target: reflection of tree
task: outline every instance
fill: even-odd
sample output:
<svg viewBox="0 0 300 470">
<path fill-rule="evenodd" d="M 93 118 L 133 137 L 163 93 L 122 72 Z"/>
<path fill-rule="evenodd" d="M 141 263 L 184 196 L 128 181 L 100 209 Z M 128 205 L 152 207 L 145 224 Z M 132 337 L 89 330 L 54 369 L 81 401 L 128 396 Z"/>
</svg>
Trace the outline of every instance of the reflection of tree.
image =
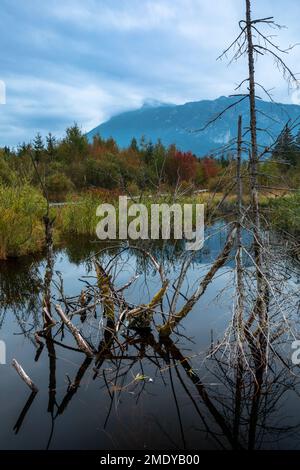
<svg viewBox="0 0 300 470">
<path fill-rule="evenodd" d="M 265 439 L 274 444 L 282 438 L 286 438 L 291 434 L 299 434 L 300 423 L 290 426 L 282 423 L 281 407 L 290 391 L 299 386 L 299 379 L 274 355 L 269 360 L 269 370 L 264 374 L 258 366 L 255 374 L 248 369 L 228 368 L 228 362 L 220 350 L 217 355 L 210 360 L 209 364 L 210 370 L 214 377 L 222 384 L 226 386 L 224 394 L 220 391 L 225 387 L 220 387 L 217 392 L 212 389 L 211 394 L 212 399 L 220 404 L 225 418 L 233 431 L 234 439 L 239 441 L 243 448 L 251 450 L 263 447 Z"/>
<path fill-rule="evenodd" d="M 287 391 L 295 388 L 297 382 L 286 367 L 274 358 L 270 373 L 259 377 L 248 370 L 237 371 L 234 367 L 228 368 L 228 363 L 222 351 L 212 355 L 206 364 L 211 378 L 216 378 L 219 385 L 218 390 L 205 384 L 200 375 L 204 375 L 207 383 L 207 369 L 195 369 L 193 361 L 184 355 L 177 344 L 169 338 L 160 339 L 150 331 L 141 331 L 124 337 L 105 348 L 100 343 L 98 356 L 95 360 L 97 367 L 95 377 L 103 382 L 111 401 L 104 425 L 106 427 L 115 401 L 120 404 L 120 396 L 129 389 L 135 391 L 138 401 L 147 388 L 147 378 L 144 374 L 144 363 L 151 363 L 158 374 L 162 374 L 162 380 L 171 385 L 172 394 L 178 417 L 182 439 L 184 444 L 186 431 L 182 418 L 184 413 L 176 396 L 180 386 L 191 403 L 200 421 L 199 428 L 209 435 L 217 447 L 236 449 L 256 449 L 263 445 L 265 439 L 280 440 L 282 436 L 298 433 L 298 426 L 274 425 L 280 415 L 279 410 Z M 73 381 L 69 383 L 66 393 L 59 404 L 56 403 L 55 392 L 56 387 L 55 370 L 55 353 L 51 338 L 47 338 L 47 344 L 49 355 L 49 369 L 50 373 L 48 410 L 52 417 L 52 427 L 48 447 L 51 440 L 55 422 L 64 412 L 74 398 L 86 373 L 93 361 L 91 358 L 86 357 L 79 368 Z M 32 397 L 22 411 L 15 429 L 19 430 L 25 415 L 32 401 Z M 130 372 L 134 365 L 140 365 L 140 372 L 133 377 Z"/>
<path fill-rule="evenodd" d="M 165 246 L 125 245 L 105 247 L 98 253 L 98 261 L 91 257 L 87 261 L 87 270 L 96 269 L 85 281 L 83 291 L 69 298 L 63 291 L 63 276 L 54 293 L 50 291 L 54 267 L 51 259 L 47 261 L 40 306 L 47 307 L 50 318 L 55 316 L 54 300 L 58 296 L 65 313 L 83 339 L 91 346 L 94 356 L 84 358 L 61 400 L 57 399 L 56 390 L 60 385 L 56 376 L 57 362 L 66 349 L 73 351 L 74 355 L 83 353 L 78 344 L 74 346 L 72 332 L 64 322 L 50 323 L 42 319 L 40 307 L 39 324 L 43 324 L 42 331 L 38 331 L 38 338 L 45 344 L 39 348 L 36 361 L 45 349 L 48 353 L 49 375 L 48 410 L 51 420 L 51 428 L 47 448 L 50 448 L 55 429 L 55 424 L 71 406 L 76 409 L 77 393 L 88 372 L 92 370 L 95 383 L 101 382 L 107 393 L 110 403 L 104 425 L 104 429 L 112 418 L 114 406 L 119 406 L 122 394 L 134 391 L 137 401 L 144 397 L 148 389 L 147 377 L 144 372 L 150 363 L 155 374 L 168 384 L 176 413 L 183 448 L 189 448 L 184 410 L 181 406 L 179 390 L 183 390 L 186 398 L 190 401 L 199 423 L 198 430 L 208 435 L 217 448 L 246 449 L 261 448 L 269 437 L 278 439 L 289 434 L 298 432 L 298 427 L 278 426 L 274 423 L 287 390 L 293 389 L 297 383 L 288 365 L 288 360 L 280 355 L 278 346 L 288 332 L 281 317 L 283 303 L 287 304 L 287 297 L 268 300 L 268 312 L 270 324 L 269 337 L 267 342 L 257 326 L 257 322 L 249 310 L 242 325 L 243 335 L 239 334 L 241 326 L 237 321 L 236 310 L 223 338 L 217 343 L 212 345 L 204 368 L 196 369 L 193 359 L 188 358 L 179 344 L 185 347 L 188 341 L 182 334 L 178 325 L 172 330 L 172 337 L 158 334 L 157 318 L 167 319 L 174 315 L 178 299 L 188 302 L 190 285 L 183 291 L 183 284 L 188 278 L 189 269 L 197 267 L 194 256 L 178 250 L 179 269 L 176 273 L 177 278 L 169 284 L 165 278 L 176 264 L 174 256 L 176 244 L 167 250 Z M 244 265 L 243 281 L 250 286 L 245 299 L 252 306 L 255 299 L 251 285 L 253 272 Z M 290 272 L 281 269 L 278 261 L 270 279 L 270 290 L 275 289 L 279 271 L 283 283 Z M 135 304 L 127 290 L 130 286 L 139 291 L 144 290 L 144 303 Z M 30 411 L 31 399 L 25 405 L 15 428 L 19 431 L 25 416 Z M 212 378 L 216 377 L 219 384 L 217 389 L 207 384 L 207 370 Z M 154 279 L 156 285 L 162 283 L 163 287 L 153 295 L 149 281 Z M 32 339 L 38 328 L 22 332 Z M 208 266 L 202 279 L 198 268 L 196 282 L 206 279 Z M 294 297 L 289 289 L 289 305 L 292 311 Z M 141 370 L 137 375 L 131 372 L 137 367 Z M 274 255 L 270 248 L 269 255 L 271 263 Z M 135 275 L 141 274 L 138 286 Z M 121 286 L 119 276 L 121 272 L 123 276 Z M 233 256 L 237 257 L 237 251 L 233 249 Z M 159 257 L 160 249 L 164 254 Z M 145 291 L 150 299 L 146 300 Z"/>
<path fill-rule="evenodd" d="M 40 260 L 36 258 L 27 258 L 20 261 L 9 260 L 1 263 L 0 272 L 0 329 L 4 321 L 7 310 L 12 311 L 20 326 L 24 334 L 28 326 L 28 320 L 31 316 L 34 327 L 36 327 L 38 320 L 38 311 L 40 307 L 39 295 L 42 285 L 42 281 L 39 270 Z"/>
</svg>

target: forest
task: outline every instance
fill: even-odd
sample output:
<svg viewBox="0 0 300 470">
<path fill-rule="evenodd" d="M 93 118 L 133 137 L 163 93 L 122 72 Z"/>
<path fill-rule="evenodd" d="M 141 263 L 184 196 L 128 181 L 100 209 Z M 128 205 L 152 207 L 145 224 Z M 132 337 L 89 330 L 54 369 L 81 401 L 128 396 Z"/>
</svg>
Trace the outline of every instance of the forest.
<svg viewBox="0 0 300 470">
<path fill-rule="evenodd" d="M 150 194 L 164 194 L 175 195 L 183 204 L 196 190 L 204 190 L 208 192 L 194 197 L 194 202 L 204 202 L 210 212 L 210 205 L 217 205 L 224 196 L 227 200 L 226 212 L 233 202 L 230 195 L 236 172 L 236 161 L 233 150 L 222 150 L 218 156 L 208 155 L 201 158 L 189 152 L 182 152 L 173 145 L 166 147 L 159 141 L 154 143 L 143 138 L 138 142 L 134 137 L 129 148 L 120 149 L 112 137 L 106 140 L 97 135 L 90 144 L 78 125 L 75 124 L 67 129 L 63 138 L 59 139 L 49 133 L 44 140 L 38 132 L 33 142 L 21 144 L 17 149 L 5 147 L 0 150 L 0 258 L 22 255 L 41 250 L 44 246 L 42 216 L 47 203 L 67 203 L 52 209 L 58 219 L 56 226 L 57 241 L 67 234 L 92 235 L 96 223 L 94 215 L 98 203 L 115 201 L 120 194 L 132 197 L 146 198 Z M 277 227 L 297 233 L 300 226 L 299 216 L 296 209 L 299 202 L 300 172 L 300 132 L 286 124 L 271 149 L 266 149 L 266 155 L 260 163 L 258 181 L 261 189 L 260 198 L 261 205 L 268 208 L 268 217 Z M 249 182 L 246 178 L 248 163 L 244 158 L 242 164 L 245 196 L 249 191 Z M 77 218 L 74 206 L 68 203 L 80 203 L 76 206 Z"/>
</svg>

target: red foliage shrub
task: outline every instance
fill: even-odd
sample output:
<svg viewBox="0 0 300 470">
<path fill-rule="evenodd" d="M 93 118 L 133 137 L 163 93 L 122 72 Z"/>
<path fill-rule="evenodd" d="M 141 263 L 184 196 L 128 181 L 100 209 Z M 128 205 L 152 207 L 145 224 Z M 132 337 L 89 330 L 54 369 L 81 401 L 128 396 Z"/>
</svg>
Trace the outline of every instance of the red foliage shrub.
<svg viewBox="0 0 300 470">
<path fill-rule="evenodd" d="M 218 164 L 216 162 L 213 158 L 209 157 L 206 157 L 201 161 L 205 178 L 206 179 L 214 178 L 218 174 L 219 170 Z"/>
<path fill-rule="evenodd" d="M 182 152 L 175 149 L 171 148 L 168 154 L 166 165 L 166 171 L 167 177 L 170 183 L 174 184 L 178 181 L 191 181 L 195 178 L 197 165 L 197 160 L 195 156 L 190 152 Z"/>
</svg>

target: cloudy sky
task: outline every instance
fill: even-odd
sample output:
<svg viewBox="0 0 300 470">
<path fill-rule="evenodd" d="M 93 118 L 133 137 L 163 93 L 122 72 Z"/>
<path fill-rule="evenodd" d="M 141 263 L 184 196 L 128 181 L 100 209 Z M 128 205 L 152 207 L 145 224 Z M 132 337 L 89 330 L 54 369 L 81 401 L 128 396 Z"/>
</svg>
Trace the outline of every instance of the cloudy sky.
<svg viewBox="0 0 300 470">
<path fill-rule="evenodd" d="M 60 137 L 66 127 L 76 121 L 87 131 L 119 112 L 140 107 L 147 100 L 177 103 L 214 98 L 232 93 L 236 84 L 245 77 L 246 62 L 242 60 L 229 66 L 226 61 L 216 61 L 217 57 L 238 33 L 238 20 L 244 16 L 244 0 L 13 0 L 0 0 L 0 24 L 1 56 L 0 79 L 6 84 L 6 105 L 0 105 L 0 145 L 16 145 L 24 140 L 28 141 L 39 131 L 44 135 L 49 131 Z M 270 32 L 279 35 L 277 39 L 284 48 L 300 41 L 300 30 L 299 25 L 300 7 L 299 0 L 253 0 L 253 14 L 257 17 L 274 16 L 277 21 L 289 28 Z M 269 89 L 273 88 L 274 99 L 285 103 L 300 102 L 300 93 L 289 91 L 270 59 L 257 62 L 258 79 Z M 300 72 L 300 47 L 293 50 L 286 58 L 288 65 L 296 72 Z"/>
</svg>

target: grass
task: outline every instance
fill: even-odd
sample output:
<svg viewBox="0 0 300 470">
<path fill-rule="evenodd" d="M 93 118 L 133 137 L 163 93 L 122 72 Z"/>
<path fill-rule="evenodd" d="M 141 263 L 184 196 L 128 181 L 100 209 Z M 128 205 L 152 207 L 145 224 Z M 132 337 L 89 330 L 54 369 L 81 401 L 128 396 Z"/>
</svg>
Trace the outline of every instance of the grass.
<svg viewBox="0 0 300 470">
<path fill-rule="evenodd" d="M 5 259 L 9 257 L 16 257 L 41 250 L 44 242 L 44 231 L 42 217 L 45 212 L 46 207 L 46 203 L 40 192 L 30 186 L 26 185 L 18 187 L 12 187 L 4 185 L 0 185 L 0 259 Z"/>
<path fill-rule="evenodd" d="M 102 197 L 92 192 L 80 196 L 69 198 L 67 201 L 67 205 L 58 210 L 56 225 L 57 230 L 63 235 L 71 234 L 76 235 L 95 235 L 95 228 L 98 221 L 96 214 L 96 208 L 100 203 L 104 202 Z"/>
<path fill-rule="evenodd" d="M 40 191 L 28 185 L 18 186 L 0 185 L 0 259 L 5 259 L 9 257 L 17 257 L 38 252 L 44 248 L 44 235 L 43 216 L 46 211 L 46 202 Z M 116 209 L 117 221 L 118 219 L 118 193 L 104 190 L 94 190 L 69 197 L 66 205 L 50 209 L 55 218 L 54 231 L 54 241 L 56 245 L 64 245 L 69 237 L 80 237 L 85 236 L 96 237 L 95 229 L 100 219 L 96 214 L 96 209 L 100 203 L 112 203 Z M 260 202 L 262 207 L 267 210 L 269 219 L 274 228 L 280 228 L 295 234 L 300 233 L 300 192 L 292 195 L 271 198 L 261 195 Z M 181 196 L 176 202 L 181 204 L 204 203 L 206 210 L 205 218 L 207 215 L 207 206 L 213 211 L 224 195 L 217 193 L 211 205 L 211 193 L 200 193 L 202 194 Z M 146 207 L 150 216 L 150 204 L 173 203 L 173 196 L 157 196 L 149 197 L 145 195 L 141 201 L 133 201 L 143 203 Z M 224 212 L 234 210 L 237 198 L 233 195 L 226 200 L 226 205 L 222 205 Z M 128 201 L 128 206 L 133 202 Z"/>
</svg>

